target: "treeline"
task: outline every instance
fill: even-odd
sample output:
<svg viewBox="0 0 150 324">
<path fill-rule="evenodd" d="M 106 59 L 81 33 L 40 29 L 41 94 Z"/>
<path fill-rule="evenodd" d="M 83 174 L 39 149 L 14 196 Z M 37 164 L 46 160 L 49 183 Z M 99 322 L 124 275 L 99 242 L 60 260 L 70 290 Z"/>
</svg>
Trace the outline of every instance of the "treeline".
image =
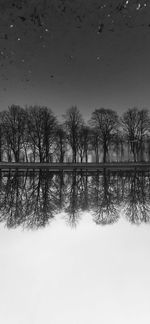
<svg viewBox="0 0 150 324">
<path fill-rule="evenodd" d="M 73 227 L 77 226 L 83 216 L 87 217 L 87 212 L 89 212 L 94 222 L 98 225 L 107 225 L 116 223 L 123 217 L 132 224 L 150 224 L 150 172 L 139 172 L 135 171 L 129 172 L 107 172 L 104 168 L 104 172 L 92 172 L 91 174 L 82 172 L 52 173 L 54 172 L 25 173 L 21 176 L 19 172 L 13 173 L 9 172 L 5 177 L 0 176 L 0 222 L 2 222 L 9 228 L 15 228 L 19 226 L 30 229 L 36 229 L 47 226 L 55 219 L 57 215 L 63 214 L 66 223 Z"/>
<path fill-rule="evenodd" d="M 113 110 L 101 108 L 92 112 L 90 120 L 86 124 L 82 116 L 76 105 L 69 108 L 63 116 L 63 122 L 60 123 L 51 109 L 41 106 L 31 106 L 23 108 L 17 105 L 11 105 L 8 110 L 0 112 L 0 161 L 15 162 L 61 162 L 59 163 L 68 162 L 111 162 L 116 161 L 120 162 L 127 161 L 139 162 L 146 161 L 150 161 L 150 117 L 148 109 L 139 109 L 135 107 L 127 110 L 121 117 Z"/>
</svg>

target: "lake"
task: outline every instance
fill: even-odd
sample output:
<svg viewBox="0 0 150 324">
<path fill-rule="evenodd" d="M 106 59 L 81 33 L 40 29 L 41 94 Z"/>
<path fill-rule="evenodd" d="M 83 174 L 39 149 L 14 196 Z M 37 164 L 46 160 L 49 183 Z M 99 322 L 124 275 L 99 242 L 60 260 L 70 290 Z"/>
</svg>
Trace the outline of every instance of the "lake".
<svg viewBox="0 0 150 324">
<path fill-rule="evenodd" d="M 16 172 L 0 172 L 0 233 L 1 237 L 0 252 L 1 261 L 0 274 L 0 303 L 1 307 L 0 318 L 2 324 L 31 324 L 49 323 L 56 324 L 92 324 L 105 323 L 117 324 L 150 323 L 150 310 L 149 306 L 150 294 L 150 173 L 142 171 L 113 172 L 105 171 L 92 173 L 86 172 L 30 172 L 26 173 Z"/>
</svg>

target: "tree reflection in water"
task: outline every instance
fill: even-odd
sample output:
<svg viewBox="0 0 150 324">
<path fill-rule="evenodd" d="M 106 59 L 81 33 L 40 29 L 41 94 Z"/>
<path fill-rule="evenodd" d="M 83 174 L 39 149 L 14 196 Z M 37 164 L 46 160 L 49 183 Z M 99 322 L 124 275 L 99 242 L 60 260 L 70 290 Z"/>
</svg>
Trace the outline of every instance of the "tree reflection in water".
<svg viewBox="0 0 150 324">
<path fill-rule="evenodd" d="M 104 225 L 116 223 L 122 214 L 130 222 L 134 224 L 150 223 L 150 173 L 138 171 L 122 172 L 113 172 L 104 169 L 103 172 L 65 172 L 61 171 L 55 173 L 47 171 L 21 173 L 18 171 L 14 172 L 0 173 L 0 221 L 4 223 L 8 228 L 15 228 L 19 226 L 29 229 L 36 229 L 47 226 L 54 218 L 57 214 L 64 213 L 67 224 L 74 227 L 79 223 L 83 212 L 90 212 L 96 224 Z"/>
<path fill-rule="evenodd" d="M 96 175 L 92 177 L 91 186 L 91 208 L 96 224 L 106 225 L 107 224 L 112 224 L 116 222 L 119 218 L 119 207 L 120 203 L 119 194 L 118 190 L 119 190 L 117 179 L 116 177 L 111 175 L 110 173 L 105 170 L 104 170 L 102 174 L 96 174 Z"/>
<path fill-rule="evenodd" d="M 124 209 L 126 218 L 132 223 L 137 224 L 139 224 L 143 222 L 148 223 L 150 222 L 150 174 L 142 173 L 143 172 L 136 173 L 138 172 L 133 172 L 126 175 L 126 187 L 124 197 Z"/>
</svg>

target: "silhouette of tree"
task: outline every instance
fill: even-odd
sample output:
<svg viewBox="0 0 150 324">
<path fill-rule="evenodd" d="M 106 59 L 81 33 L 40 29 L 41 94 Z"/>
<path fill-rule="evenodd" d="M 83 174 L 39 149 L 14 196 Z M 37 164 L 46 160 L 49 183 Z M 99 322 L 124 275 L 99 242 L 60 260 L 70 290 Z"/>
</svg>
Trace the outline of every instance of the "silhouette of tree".
<svg viewBox="0 0 150 324">
<path fill-rule="evenodd" d="M 45 227 L 53 219 L 55 215 L 59 210 L 59 201 L 57 184 L 57 180 L 52 172 L 49 173 L 45 172 L 33 173 L 33 175 L 26 174 L 22 176 L 17 172 L 14 174 L 7 174 L 9 176 L 1 181 L 0 192 L 1 196 L 0 197 L 0 221 L 5 222 L 6 226 L 10 228 L 14 228 L 20 226 L 24 228 L 31 229 L 37 229 L 41 227 Z"/>
<path fill-rule="evenodd" d="M 0 190 L 1 194 L 0 203 L 0 209 L 1 211 L 0 216 L 0 220 L 5 222 L 8 228 L 15 228 L 23 224 L 25 220 L 26 214 L 25 205 L 25 201 L 26 195 L 25 197 L 26 187 L 26 176 L 21 177 L 18 173 L 19 172 L 14 173 L 13 175 L 9 173 L 7 178 L 1 184 Z"/>
<path fill-rule="evenodd" d="M 73 107 L 69 108 L 64 116 L 65 120 L 66 132 L 67 136 L 67 140 L 72 150 L 72 162 L 75 163 L 76 163 L 77 159 L 77 154 L 79 150 L 79 134 L 81 127 L 83 124 L 83 120 L 82 116 L 76 106 L 71 106 Z"/>
<path fill-rule="evenodd" d="M 50 173 L 41 171 L 36 174 L 35 173 L 31 179 L 30 177 L 30 185 L 28 188 L 28 197 L 26 200 L 26 218 L 24 226 L 31 229 L 37 229 L 41 227 L 44 227 L 49 224 L 49 223 L 54 217 L 57 211 L 57 206 L 56 187 L 54 179 L 54 175 L 51 171 Z"/>
<path fill-rule="evenodd" d="M 1 121 L 0 122 L 0 162 L 2 162 L 3 152 L 3 131 Z"/>
<path fill-rule="evenodd" d="M 124 196 L 124 211 L 125 215 L 128 220 L 129 221 L 134 224 L 149 223 L 150 221 L 150 213 L 149 192 L 149 185 L 150 183 L 148 178 L 145 173 L 134 171 L 134 172 L 128 174 L 128 178 L 126 175 L 127 188 L 126 193 Z"/>
<path fill-rule="evenodd" d="M 79 188 L 79 203 L 81 210 L 81 211 L 86 212 L 84 211 L 89 211 L 90 209 L 90 201 L 89 184 L 89 177 L 87 173 L 88 172 L 81 172 L 80 175 L 79 186 L 78 184 Z"/>
<path fill-rule="evenodd" d="M 28 229 L 36 229 L 47 226 L 54 218 L 59 213 L 64 211 L 67 222 L 71 227 L 76 227 L 81 218 L 82 212 L 90 211 L 96 224 L 106 225 L 116 223 L 119 219 L 119 215 L 124 214 L 127 220 L 133 224 L 150 223 L 150 173 L 136 170 L 126 172 L 122 171 L 115 171 L 111 172 L 105 169 L 101 172 L 91 173 L 83 172 L 64 172 L 56 173 L 44 171 L 20 174 L 20 171 L 13 172 L 10 170 L 4 178 L 2 173 L 0 176 L 0 221 L 5 223 L 8 228 L 15 228 L 19 226 Z"/>
<path fill-rule="evenodd" d="M 56 146 L 55 150 L 56 160 L 61 163 L 65 162 L 64 161 L 64 159 L 67 149 L 67 144 L 66 139 L 67 141 L 67 136 L 65 131 L 64 129 L 64 125 L 58 125 L 56 129 L 55 136 L 55 142 Z"/>
<path fill-rule="evenodd" d="M 75 171 L 71 173 L 71 175 L 69 174 L 67 178 L 67 184 L 66 182 L 67 188 L 67 193 L 66 206 L 64 210 L 66 214 L 67 218 L 67 224 L 68 222 L 71 227 L 76 227 L 79 221 L 80 217 L 80 211 L 81 211 L 79 195 L 80 190 L 80 186 L 79 177 L 76 172 L 77 171 Z"/>
<path fill-rule="evenodd" d="M 99 141 L 102 146 L 103 152 L 103 163 L 107 162 L 108 156 L 109 147 L 112 142 L 115 135 L 117 131 L 118 127 L 118 117 L 115 111 L 109 109 L 99 108 L 101 109 L 96 109 L 92 114 L 92 116 L 90 121 L 91 127 L 92 125 L 99 135 Z"/>
<path fill-rule="evenodd" d="M 118 199 L 118 191 L 116 195 L 116 186 L 114 177 L 111 182 L 110 174 L 105 172 L 107 171 L 105 169 L 102 174 L 98 172 L 93 176 L 91 184 L 91 210 L 94 217 L 94 221 L 98 224 L 104 225 L 108 224 L 112 224 L 119 220 L 119 213 L 118 208 L 120 203 L 120 199 Z M 113 185 L 113 190 L 112 188 Z"/>
<path fill-rule="evenodd" d="M 65 184 L 65 179 L 66 173 L 65 175 L 63 171 L 60 171 L 57 175 L 56 173 L 55 183 L 56 189 L 55 193 L 56 191 L 57 201 L 57 208 L 58 212 L 61 212 L 65 207 L 66 202 L 67 198 L 67 186 Z"/>
<path fill-rule="evenodd" d="M 141 161 L 143 161 L 144 157 L 144 142 L 146 138 L 149 134 L 150 126 L 150 120 L 148 111 L 146 109 L 138 110 L 135 106 L 134 108 L 128 109 L 123 115 L 122 120 L 121 118 L 122 124 L 123 132 L 125 136 L 127 143 L 129 143 L 130 149 L 133 156 L 133 158 L 134 162 Z"/>
<path fill-rule="evenodd" d="M 112 151 L 113 155 L 115 152 L 115 159 L 117 162 L 122 161 L 124 160 L 125 154 L 125 143 L 123 135 L 121 129 L 118 129 L 116 133 L 117 134 L 114 134 L 112 141 Z"/>
<path fill-rule="evenodd" d="M 79 150 L 80 162 L 84 162 L 83 161 L 84 158 L 86 163 L 88 162 L 88 152 L 90 140 L 90 130 L 88 126 L 82 125 L 79 131 Z"/>
<path fill-rule="evenodd" d="M 26 119 L 26 115 L 24 109 L 19 106 L 15 105 L 13 105 L 9 107 L 8 111 L 3 111 L 1 114 L 1 122 L 3 134 L 3 142 L 4 148 L 8 157 L 8 161 L 12 161 L 12 154 L 16 162 L 20 161 L 21 152 L 23 148 L 24 137 L 25 131 Z"/>
<path fill-rule="evenodd" d="M 94 150 L 96 163 L 100 162 L 99 161 L 99 147 L 100 145 L 99 134 L 98 130 L 93 128 L 93 129 L 90 130 L 90 141 L 91 149 L 93 149 Z"/>
<path fill-rule="evenodd" d="M 144 161 L 144 157 L 145 143 L 150 134 L 150 119 L 148 110 L 144 109 L 143 109 L 139 111 L 139 117 L 140 121 L 139 126 L 139 131 L 137 145 L 137 150 L 138 160 L 143 161 Z"/>
<path fill-rule="evenodd" d="M 41 162 L 48 162 L 52 160 L 52 151 L 51 151 L 54 144 L 55 132 L 57 123 L 56 118 L 53 114 L 51 110 L 46 107 L 36 106 L 31 106 L 26 109 L 27 113 L 27 121 L 29 136 L 30 138 L 31 148 L 35 150 L 33 152 L 35 156 L 37 151 L 40 161 Z"/>
</svg>

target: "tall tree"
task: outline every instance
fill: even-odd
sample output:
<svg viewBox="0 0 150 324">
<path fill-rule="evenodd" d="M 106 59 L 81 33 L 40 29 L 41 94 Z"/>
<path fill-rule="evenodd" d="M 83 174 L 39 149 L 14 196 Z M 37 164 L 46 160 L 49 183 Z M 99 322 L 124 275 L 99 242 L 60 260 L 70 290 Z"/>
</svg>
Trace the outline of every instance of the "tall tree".
<svg viewBox="0 0 150 324">
<path fill-rule="evenodd" d="M 30 140 L 30 144 L 33 149 L 34 147 L 34 151 L 33 153 L 37 152 L 39 157 L 40 162 L 50 162 L 52 153 L 51 150 L 54 144 L 55 132 L 56 127 L 57 123 L 56 118 L 51 110 L 46 107 L 36 106 L 31 106 L 26 109 L 27 113 L 27 119 L 28 129 Z"/>
<path fill-rule="evenodd" d="M 134 108 L 128 109 L 123 115 L 122 119 L 121 119 L 124 136 L 125 136 L 126 140 L 129 144 L 130 150 L 133 156 L 133 158 L 134 162 L 138 161 L 142 161 L 144 157 L 144 143 L 149 134 L 150 128 L 150 120 L 148 110 L 145 109 L 139 110 L 135 107 Z"/>
<path fill-rule="evenodd" d="M 104 168 L 102 174 L 96 173 L 92 178 L 90 186 L 90 190 L 91 198 L 90 196 L 91 205 L 90 205 L 92 213 L 94 217 L 94 221 L 98 224 L 104 225 L 108 224 L 112 224 L 119 220 L 119 200 L 117 196 L 117 188 L 116 184 L 117 180 L 116 177 L 110 176 L 110 175 L 109 171 L 108 174 Z M 113 185 L 113 190 L 111 190 L 111 189 Z"/>
<path fill-rule="evenodd" d="M 85 160 L 86 164 L 88 161 L 88 152 L 90 140 L 90 130 L 88 126 L 84 125 L 82 125 L 79 132 L 79 150 L 80 160 L 82 163 L 84 158 Z"/>
<path fill-rule="evenodd" d="M 118 116 L 116 112 L 112 110 L 108 109 L 100 108 L 101 109 L 96 109 L 92 114 L 92 116 L 90 122 L 91 126 L 95 129 L 99 136 L 99 142 L 102 147 L 103 151 L 103 163 L 107 162 L 108 157 L 109 147 L 113 140 L 114 136 L 116 136 L 116 134 L 118 127 Z"/>
<path fill-rule="evenodd" d="M 26 119 L 26 115 L 24 109 L 17 105 L 13 105 L 8 108 L 8 111 L 3 111 L 1 114 L 1 123 L 3 132 L 5 147 L 9 155 L 8 160 L 11 160 L 12 155 L 14 156 L 15 162 L 19 162 L 22 149 L 23 149 L 24 136 L 25 132 Z"/>
<path fill-rule="evenodd" d="M 112 147 L 112 151 L 115 156 L 115 160 L 118 161 L 116 162 L 123 161 L 124 157 L 124 138 L 121 127 L 120 130 L 119 128 L 113 138 L 112 145 L 113 143 Z"/>
<path fill-rule="evenodd" d="M 2 127 L 1 118 L 0 119 L 0 163 L 2 161 L 3 157 L 3 139 L 4 141 L 3 131 Z"/>
<path fill-rule="evenodd" d="M 73 107 L 69 108 L 64 116 L 65 120 L 66 132 L 67 136 L 67 140 L 72 150 L 72 162 L 75 163 L 76 163 L 77 159 L 77 155 L 79 148 L 79 134 L 81 127 L 83 124 L 83 119 L 81 114 L 76 106 L 71 106 Z"/>
<path fill-rule="evenodd" d="M 90 148 L 92 152 L 94 149 L 95 158 L 97 164 L 99 161 L 99 134 L 97 130 L 98 129 L 92 128 L 90 130 Z"/>
<path fill-rule="evenodd" d="M 66 137 L 66 133 L 64 129 L 64 125 L 62 124 L 61 126 L 61 124 L 57 126 L 55 136 L 55 141 L 56 147 L 55 151 L 57 158 L 58 162 L 63 163 L 64 161 L 65 154 L 67 149 Z"/>
</svg>

